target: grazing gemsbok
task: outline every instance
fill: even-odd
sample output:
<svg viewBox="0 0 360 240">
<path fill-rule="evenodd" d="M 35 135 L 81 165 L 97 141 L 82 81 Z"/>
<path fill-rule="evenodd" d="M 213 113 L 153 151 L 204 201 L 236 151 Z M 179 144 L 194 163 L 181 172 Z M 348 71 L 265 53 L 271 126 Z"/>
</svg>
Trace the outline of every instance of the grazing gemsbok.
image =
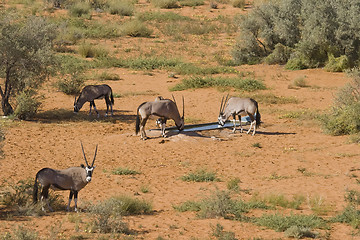
<svg viewBox="0 0 360 240">
<path fill-rule="evenodd" d="M 258 108 L 258 103 L 254 99 L 248 98 L 230 97 L 229 100 L 227 95 L 224 102 L 224 96 L 222 99 L 220 107 L 220 111 L 218 119 L 218 123 L 223 126 L 229 117 L 233 115 L 233 120 L 234 126 L 233 131 L 235 134 L 236 128 L 236 116 L 238 116 L 240 124 L 241 132 L 243 131 L 241 120 L 241 116 L 249 116 L 251 120 L 251 124 L 247 134 L 249 134 L 253 126 L 253 136 L 256 130 L 256 126 L 260 126 L 261 121 L 261 117 Z M 256 112 L 256 118 L 254 116 Z"/>
<path fill-rule="evenodd" d="M 78 192 L 88 184 L 91 180 L 93 171 L 95 167 L 94 164 L 97 152 L 97 144 L 93 160 L 90 166 L 87 161 L 82 143 L 81 144 L 82 150 L 86 165 L 81 164 L 81 167 L 71 167 L 67 169 L 61 170 L 57 170 L 49 168 L 44 168 L 39 171 L 36 175 L 33 191 L 33 200 L 35 204 L 37 201 L 38 192 L 38 188 L 39 182 L 42 187 L 41 197 L 40 200 L 46 199 L 45 200 L 50 211 L 53 211 L 49 204 L 48 195 L 49 187 L 56 191 L 61 190 L 70 190 L 69 199 L 67 210 L 70 211 L 70 204 L 73 197 L 74 197 L 75 207 L 75 211 L 77 211 L 77 206 Z M 43 211 L 45 210 L 43 205 L 42 207 Z"/>
<path fill-rule="evenodd" d="M 75 97 L 74 106 L 74 111 L 75 113 L 79 112 L 79 111 L 86 102 L 90 102 L 90 110 L 89 115 L 91 115 L 92 108 L 93 106 L 99 118 L 99 114 L 96 108 L 94 100 L 96 99 L 100 99 L 105 98 L 105 100 L 107 108 L 105 117 L 106 116 L 108 115 L 109 105 L 111 109 L 111 116 L 113 116 L 113 110 L 114 100 L 112 91 L 111 87 L 105 84 L 101 84 L 103 85 L 89 85 L 84 87 L 81 92 L 78 98 Z"/>
<path fill-rule="evenodd" d="M 141 134 L 141 139 L 146 140 L 147 138 L 145 131 L 145 126 L 146 122 L 151 115 L 154 115 L 160 117 L 162 136 L 166 138 L 165 131 L 165 127 L 167 119 L 173 119 L 178 130 L 181 131 L 184 129 L 184 98 L 182 98 L 183 102 L 183 114 L 181 118 L 175 99 L 173 101 L 169 99 L 164 99 L 161 97 L 156 97 L 155 101 L 149 102 L 145 102 L 140 105 L 137 110 L 136 127 L 136 135 L 140 130 Z"/>
</svg>

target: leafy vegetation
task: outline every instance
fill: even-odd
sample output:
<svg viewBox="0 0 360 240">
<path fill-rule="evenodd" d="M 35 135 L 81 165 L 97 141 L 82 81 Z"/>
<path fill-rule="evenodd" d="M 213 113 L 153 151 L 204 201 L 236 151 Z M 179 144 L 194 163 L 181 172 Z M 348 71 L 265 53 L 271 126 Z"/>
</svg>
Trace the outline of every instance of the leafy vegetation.
<svg viewBox="0 0 360 240">
<path fill-rule="evenodd" d="M 129 225 L 122 221 L 122 216 L 133 215 L 148 214 L 152 212 L 152 207 L 150 203 L 146 201 L 124 196 L 116 196 L 98 203 L 94 205 L 90 206 L 89 211 L 94 217 L 91 227 L 92 232 L 109 233 L 125 233 L 129 234 L 130 232 L 128 226 Z"/>
<path fill-rule="evenodd" d="M 220 179 L 216 177 L 216 173 L 212 172 L 209 172 L 203 169 L 201 169 L 183 176 L 180 178 L 184 181 L 188 181 L 188 182 L 192 181 L 197 182 L 205 182 L 220 181 Z"/>
<path fill-rule="evenodd" d="M 216 87 L 230 87 L 239 90 L 249 91 L 262 90 L 266 89 L 265 84 L 261 81 L 255 79 L 251 79 L 239 77 L 228 78 L 222 77 L 201 77 L 197 77 L 185 78 L 181 82 L 170 89 L 172 91 L 179 91 L 187 89 L 199 88 Z"/>
<path fill-rule="evenodd" d="M 115 175 L 132 175 L 141 174 L 138 171 L 132 170 L 128 168 L 124 168 L 120 167 L 115 169 L 111 172 Z"/>
<path fill-rule="evenodd" d="M 44 18 L 38 17 L 21 18 L 20 16 L 13 16 L 9 14 L 3 14 L 0 20 L 0 56 L 2 60 L 0 62 L 0 71 L 5 80 L 0 87 L 0 93 L 2 100 L 2 111 L 6 117 L 14 112 L 13 108 L 10 103 L 10 98 L 25 90 L 34 89 L 38 88 L 48 77 L 51 70 L 50 66 L 54 64 L 54 53 L 52 50 L 53 41 L 56 36 L 55 26 L 48 23 Z"/>
<path fill-rule="evenodd" d="M 246 63 L 251 64 L 257 63 L 264 60 L 271 64 L 286 64 L 287 69 L 300 69 L 309 68 L 327 65 L 327 70 L 332 71 L 341 71 L 349 67 L 358 65 L 360 42 L 360 35 L 356 24 L 359 20 L 360 10 L 356 0 L 348 0 L 344 2 L 329 0 L 313 1 L 309 0 L 291 1 L 293 0 L 279 1 L 272 0 L 270 1 L 264 1 L 256 5 L 250 13 L 241 17 L 241 21 L 239 21 L 240 36 L 233 50 L 233 56 L 236 62 L 242 64 Z M 347 36 L 352 36 L 350 40 Z"/>
<path fill-rule="evenodd" d="M 358 90 L 360 85 L 360 70 L 356 69 L 348 73 L 352 76 L 352 81 L 339 90 L 335 98 L 333 105 L 329 111 L 321 117 L 321 121 L 324 129 L 326 133 L 333 135 L 341 135 L 358 134 L 360 131 L 360 120 L 358 117 L 360 113 L 360 95 Z"/>
<path fill-rule="evenodd" d="M 267 227 L 276 231 L 282 232 L 286 231 L 290 228 L 296 226 L 303 229 L 326 228 L 327 226 L 326 221 L 319 217 L 314 215 L 298 215 L 292 214 L 288 216 L 284 216 L 277 213 L 275 214 L 265 214 L 260 217 L 255 219 L 254 222 L 258 225 Z"/>
</svg>

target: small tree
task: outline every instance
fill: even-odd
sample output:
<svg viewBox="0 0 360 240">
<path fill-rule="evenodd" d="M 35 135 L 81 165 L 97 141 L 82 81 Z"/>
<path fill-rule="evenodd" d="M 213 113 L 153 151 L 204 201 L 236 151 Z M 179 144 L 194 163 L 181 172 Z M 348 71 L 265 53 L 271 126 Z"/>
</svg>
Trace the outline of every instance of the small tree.
<svg viewBox="0 0 360 240">
<path fill-rule="evenodd" d="M 0 73 L 4 79 L 3 83 L 0 86 L 1 104 L 2 110 L 5 116 L 12 114 L 14 111 L 9 101 L 11 97 L 24 90 L 29 89 L 35 89 L 49 76 L 49 67 L 53 62 L 53 58 L 52 43 L 56 36 L 56 32 L 54 26 L 46 22 L 43 18 L 37 17 L 31 17 L 27 19 L 22 19 L 17 16 L 17 18 L 11 15 L 3 13 L 3 16 L 0 20 Z"/>
</svg>

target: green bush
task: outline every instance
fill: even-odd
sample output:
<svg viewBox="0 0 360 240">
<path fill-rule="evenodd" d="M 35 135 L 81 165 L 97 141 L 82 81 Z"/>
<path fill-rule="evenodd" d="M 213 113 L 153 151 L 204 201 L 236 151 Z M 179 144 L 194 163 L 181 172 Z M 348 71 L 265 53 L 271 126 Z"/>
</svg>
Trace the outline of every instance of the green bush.
<svg viewBox="0 0 360 240">
<path fill-rule="evenodd" d="M 177 84 L 169 90 L 174 91 L 179 91 L 187 89 L 197 88 L 220 87 L 229 87 L 234 88 L 238 90 L 249 91 L 249 92 L 258 90 L 262 90 L 267 89 L 263 82 L 255 79 L 242 78 L 241 76 L 239 77 L 228 78 L 220 77 L 196 77 L 186 78 L 181 81 L 181 83 Z"/>
<path fill-rule="evenodd" d="M 284 216 L 276 213 L 277 214 L 265 214 L 260 217 L 255 219 L 254 221 L 257 225 L 267 227 L 276 231 L 283 232 L 287 230 L 292 227 L 296 226 L 302 228 L 310 229 L 317 228 L 323 228 L 327 227 L 325 220 L 317 216 L 313 215 L 298 215 L 292 214 L 288 216 Z"/>
<path fill-rule="evenodd" d="M 74 74 L 64 76 L 64 78 L 59 80 L 55 83 L 56 87 L 62 92 L 68 95 L 74 95 L 79 94 L 81 90 L 84 85 L 84 78 L 82 74 L 72 73 Z"/>
<path fill-rule="evenodd" d="M 92 223 L 92 231 L 96 231 L 102 233 L 125 233 L 129 234 L 130 231 L 126 223 L 122 221 L 122 216 L 129 215 L 133 215 L 148 214 L 152 212 L 152 207 L 150 203 L 146 201 L 140 200 L 126 196 L 116 196 L 98 203 L 94 205 L 90 206 L 89 211 L 93 215 L 94 219 Z"/>
<path fill-rule="evenodd" d="M 90 14 L 91 8 L 90 4 L 86 2 L 77 2 L 71 6 L 69 10 L 69 12 L 70 16 L 77 17 L 85 16 Z"/>
<path fill-rule="evenodd" d="M 242 9 L 244 8 L 246 4 L 245 0 L 232 0 L 232 6 L 236 8 L 242 8 Z"/>
<path fill-rule="evenodd" d="M 272 53 L 267 56 L 264 61 L 268 64 L 286 64 L 288 61 L 290 57 L 292 50 L 292 49 L 280 43 L 279 43 L 275 45 L 275 48 Z"/>
<path fill-rule="evenodd" d="M 332 54 L 329 54 L 328 58 L 328 62 L 325 66 L 324 68 L 326 71 L 333 72 L 341 72 L 349 68 L 350 66 L 349 60 L 347 56 L 345 55 L 343 55 L 337 58 Z"/>
<path fill-rule="evenodd" d="M 130 168 L 124 168 L 120 167 L 115 169 L 111 172 L 115 175 L 133 175 L 140 174 L 140 173 L 134 170 L 128 169 Z"/>
<path fill-rule="evenodd" d="M 204 5 L 204 0 L 180 0 L 179 3 L 181 7 L 187 6 L 190 7 L 194 7 Z"/>
<path fill-rule="evenodd" d="M 83 57 L 88 58 L 94 58 L 92 57 L 98 58 L 102 58 L 107 57 L 108 53 L 109 52 L 105 49 L 100 47 L 96 47 L 90 44 L 86 43 L 82 44 L 81 44 L 78 49 L 78 53 Z"/>
<path fill-rule="evenodd" d="M 182 180 L 184 181 L 191 182 L 189 181 L 200 182 L 205 182 L 220 181 L 220 179 L 216 177 L 216 173 L 212 172 L 209 172 L 203 169 L 199 170 L 198 170 L 192 173 L 190 173 L 181 177 Z"/>
<path fill-rule="evenodd" d="M 151 3 L 156 7 L 164 9 L 178 8 L 179 6 L 177 0 L 151 0 Z"/>
<path fill-rule="evenodd" d="M 148 28 L 144 23 L 138 20 L 132 20 L 134 21 L 125 22 L 121 28 L 121 31 L 124 36 L 125 35 L 132 37 L 150 37 L 153 32 L 153 31 Z"/>
<path fill-rule="evenodd" d="M 134 6 L 133 2 L 126 0 L 111 0 L 108 4 L 108 11 L 111 12 L 109 13 L 114 15 L 129 16 L 133 16 L 134 14 Z"/>
<path fill-rule="evenodd" d="M 325 132 L 332 135 L 345 135 L 356 134 L 360 132 L 360 118 L 358 117 L 360 114 L 360 95 L 358 91 L 360 84 L 360 70 L 356 69 L 349 73 L 352 77 L 352 81 L 339 90 L 332 106 L 328 113 L 324 114 L 320 119 Z"/>
<path fill-rule="evenodd" d="M 217 238 L 215 239 L 222 240 L 237 240 L 237 238 L 235 238 L 235 233 L 233 232 L 228 231 L 224 231 L 224 229 L 222 225 L 218 224 L 213 228 L 213 232 L 212 235 Z"/>
<path fill-rule="evenodd" d="M 353 228 L 358 229 L 360 228 L 360 211 L 355 208 L 357 207 L 353 206 L 347 206 L 344 211 L 333 218 L 332 217 L 332 222 L 335 222 L 346 223 L 353 227 Z"/>
<path fill-rule="evenodd" d="M 272 0 L 268 1 L 264 1 L 254 5 L 252 11 L 242 17 L 238 23 L 240 31 L 239 37 L 233 50 L 233 57 L 236 62 L 242 64 L 251 64 L 259 62 L 262 59 L 271 63 L 276 62 L 279 58 L 276 46 L 280 44 L 295 51 L 289 59 L 287 54 L 281 57 L 281 61 L 287 61 L 287 69 L 301 69 L 325 66 L 329 55 L 339 56 L 346 55 L 337 60 L 331 59 L 328 68 L 337 70 L 351 67 L 357 65 L 360 52 L 360 34 L 355 24 L 353 24 L 354 19 L 358 19 L 360 12 L 360 8 L 357 7 L 357 2 L 353 0 L 348 0 L 345 4 L 328 0 L 313 1 L 309 0 L 303 0 L 297 1 L 287 0 L 281 1 Z"/>
<path fill-rule="evenodd" d="M 27 120 L 33 117 L 37 112 L 41 104 L 39 97 L 36 97 L 36 93 L 33 91 L 24 91 L 20 93 L 16 96 L 17 106 L 14 112 L 14 115 L 23 120 Z"/>
<path fill-rule="evenodd" d="M 21 225 L 19 225 L 16 230 L 15 227 L 12 232 L 13 233 L 10 233 L 8 232 L 1 236 L 0 235 L 1 239 L 6 240 L 38 240 L 39 238 L 38 233 L 29 229 L 28 229 Z"/>
</svg>

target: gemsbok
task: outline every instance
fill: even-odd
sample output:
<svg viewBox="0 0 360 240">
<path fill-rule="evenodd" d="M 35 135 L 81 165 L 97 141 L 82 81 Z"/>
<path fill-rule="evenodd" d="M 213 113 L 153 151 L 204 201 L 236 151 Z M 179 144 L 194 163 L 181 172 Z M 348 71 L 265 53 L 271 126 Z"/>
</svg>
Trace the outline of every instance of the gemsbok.
<svg viewBox="0 0 360 240">
<path fill-rule="evenodd" d="M 90 102 L 90 108 L 89 115 L 91 115 L 92 107 L 93 107 L 96 112 L 99 118 L 99 114 L 96 108 L 94 100 L 96 99 L 100 99 L 105 98 L 106 106 L 107 106 L 106 115 L 104 116 L 108 116 L 109 107 L 110 105 L 111 111 L 111 116 L 113 116 L 113 110 L 114 100 L 112 90 L 110 86 L 105 84 L 101 84 L 103 85 L 89 85 L 84 87 L 81 92 L 78 98 L 75 97 L 74 106 L 74 111 L 75 113 L 79 112 L 79 111 L 86 102 Z"/>
<path fill-rule="evenodd" d="M 230 116 L 232 116 L 234 125 L 233 132 L 234 134 L 236 130 L 236 116 L 238 116 L 240 124 L 241 132 L 243 132 L 242 124 L 241 120 L 241 116 L 249 116 L 251 120 L 251 124 L 247 134 L 249 134 L 253 126 L 253 131 L 252 135 L 254 135 L 256 131 L 256 126 L 260 126 L 261 120 L 261 116 L 258 108 L 258 104 L 255 100 L 250 98 L 246 98 L 232 97 L 228 98 L 228 95 L 227 95 L 224 102 L 224 96 L 222 99 L 220 107 L 220 112 L 218 118 L 218 122 L 222 127 Z M 255 115 L 256 112 L 256 117 Z"/>
<path fill-rule="evenodd" d="M 141 103 L 137 109 L 136 125 L 135 130 L 137 135 L 141 131 L 141 139 L 146 140 L 147 138 L 145 131 L 145 125 L 149 117 L 153 115 L 160 117 L 157 121 L 159 121 L 161 128 L 162 136 L 166 138 L 165 129 L 166 121 L 169 119 L 173 119 L 178 130 L 181 131 L 184 129 L 184 98 L 182 98 L 183 102 L 183 114 L 181 118 L 175 99 L 174 100 L 159 98 L 159 97 L 154 101 Z"/>
<path fill-rule="evenodd" d="M 50 188 L 56 191 L 63 190 L 70 190 L 69 199 L 67 210 L 70 211 L 70 204 L 73 197 L 74 197 L 75 211 L 77 211 L 78 192 L 83 188 L 91 181 L 94 168 L 95 168 L 94 164 L 97 152 L 97 144 L 96 147 L 94 157 L 91 165 L 88 164 L 82 143 L 81 142 L 81 146 L 86 165 L 81 164 L 81 167 L 71 167 L 67 169 L 61 170 L 57 170 L 49 168 L 44 168 L 37 172 L 34 185 L 33 192 L 33 200 L 35 204 L 38 200 L 38 185 L 40 184 L 42 188 L 40 200 L 46 199 L 45 200 L 50 211 L 54 211 L 49 204 L 48 197 L 48 192 Z M 45 211 L 43 204 L 42 206 L 43 211 Z"/>
</svg>

